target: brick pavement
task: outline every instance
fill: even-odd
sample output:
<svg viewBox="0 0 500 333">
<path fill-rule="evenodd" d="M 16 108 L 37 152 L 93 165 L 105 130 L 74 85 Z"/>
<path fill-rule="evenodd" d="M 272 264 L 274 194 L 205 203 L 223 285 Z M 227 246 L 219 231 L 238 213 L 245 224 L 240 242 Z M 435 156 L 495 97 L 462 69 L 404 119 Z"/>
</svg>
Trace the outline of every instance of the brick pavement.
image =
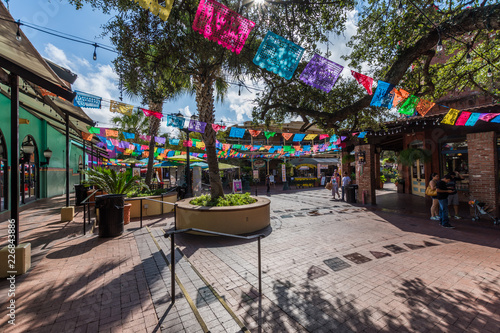
<svg viewBox="0 0 500 333">
<path fill-rule="evenodd" d="M 175 237 L 179 248 L 186 257 L 178 255 L 179 267 L 178 276 L 210 325 L 211 333 L 232 331 L 234 323 L 224 326 L 226 314 L 189 267 L 193 265 L 224 300 L 247 328 L 258 333 L 259 321 L 263 332 L 500 332 L 500 232 L 498 227 L 456 220 L 457 229 L 451 230 L 441 228 L 421 215 L 408 216 L 406 211 L 397 213 L 331 201 L 323 189 L 292 190 L 284 192 L 272 188 L 272 224 L 262 242 L 263 274 L 263 297 L 260 304 L 257 294 L 257 247 L 255 242 L 243 242 L 230 239 L 187 235 Z M 100 332 L 129 331 L 196 332 L 203 331 L 178 288 L 175 306 L 169 306 L 170 274 L 167 264 L 145 228 L 138 230 L 138 221 L 132 222 L 122 236 L 112 239 L 100 239 L 93 235 L 81 236 L 81 216 L 77 216 L 76 222 L 60 223 L 56 211 L 49 202 L 39 211 L 31 209 L 32 218 L 26 219 L 21 236 L 34 243 L 35 267 L 17 280 L 18 324 L 12 332 L 34 331 L 39 332 Z M 145 220 L 168 258 L 169 242 L 160 237 L 163 229 L 173 226 L 172 214 Z M 4 279 L 0 284 L 0 293 L 6 294 L 6 284 Z M 0 327 L 4 330 L 6 316 L 1 316 Z M 57 197 L 52 205 L 57 206 Z"/>
</svg>

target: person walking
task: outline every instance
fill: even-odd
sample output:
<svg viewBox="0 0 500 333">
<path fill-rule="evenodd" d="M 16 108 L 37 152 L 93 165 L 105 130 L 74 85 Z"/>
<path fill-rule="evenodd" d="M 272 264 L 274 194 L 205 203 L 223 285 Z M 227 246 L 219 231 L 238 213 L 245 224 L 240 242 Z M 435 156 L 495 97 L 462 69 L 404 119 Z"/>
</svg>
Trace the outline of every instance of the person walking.
<svg viewBox="0 0 500 333">
<path fill-rule="evenodd" d="M 331 179 L 330 181 L 332 185 L 332 189 L 331 192 L 334 200 L 336 200 L 336 194 L 338 197 L 338 199 L 340 199 L 340 195 L 338 191 L 339 185 L 339 184 L 336 171 L 334 172 L 331 177 Z"/>
<path fill-rule="evenodd" d="M 459 202 L 458 193 L 456 189 L 456 181 L 460 181 L 465 179 L 457 172 L 453 172 L 453 171 L 448 174 L 451 176 L 451 180 L 448 184 L 448 188 L 453 191 L 448 197 L 448 206 L 453 206 L 453 211 L 455 220 L 456 219 L 461 219 L 461 218 L 458 214 L 459 206 Z"/>
<path fill-rule="evenodd" d="M 344 172 L 344 175 L 342 179 L 342 201 L 345 201 L 345 192 L 347 185 L 349 185 L 351 181 L 351 179 L 348 175 L 347 172 Z"/>
<path fill-rule="evenodd" d="M 439 180 L 436 185 L 437 193 L 437 197 L 439 204 L 440 226 L 447 228 L 455 228 L 449 223 L 448 208 L 448 195 L 454 191 L 448 188 L 448 184 L 451 180 L 451 175 L 445 175 L 443 179 Z"/>
<path fill-rule="evenodd" d="M 430 219 L 433 220 L 439 220 L 439 203 L 438 199 L 436 194 L 436 196 L 431 196 L 432 202 L 431 210 L 431 215 Z M 432 173 L 431 176 L 431 180 L 429 181 L 429 185 L 431 189 L 432 190 L 436 190 L 437 186 L 436 185 L 439 180 L 439 174 L 437 173 Z"/>
</svg>

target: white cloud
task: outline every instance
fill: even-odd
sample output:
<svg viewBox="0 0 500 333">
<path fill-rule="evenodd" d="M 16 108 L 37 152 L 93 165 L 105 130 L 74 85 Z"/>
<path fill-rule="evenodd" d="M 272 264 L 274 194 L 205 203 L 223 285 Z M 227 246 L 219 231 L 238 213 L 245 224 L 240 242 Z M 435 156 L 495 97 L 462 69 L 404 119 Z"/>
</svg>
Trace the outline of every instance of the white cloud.
<svg viewBox="0 0 500 333">
<path fill-rule="evenodd" d="M 252 112 L 255 105 L 253 101 L 256 97 L 254 91 L 249 91 L 244 88 L 241 88 L 241 92 L 242 93 L 238 94 L 239 88 L 230 88 L 226 98 L 229 105 L 230 110 L 236 114 L 236 120 L 238 123 L 252 119 Z"/>
<path fill-rule="evenodd" d="M 46 58 L 53 62 L 74 72 L 76 72 L 76 67 L 77 67 L 73 62 L 69 60 L 64 51 L 49 43 L 50 44 L 47 44 L 44 50 Z"/>
<path fill-rule="evenodd" d="M 191 111 L 190 110 L 189 105 L 188 105 L 183 108 L 179 108 L 179 110 L 177 110 L 187 118 L 189 118 L 193 115 Z"/>
</svg>

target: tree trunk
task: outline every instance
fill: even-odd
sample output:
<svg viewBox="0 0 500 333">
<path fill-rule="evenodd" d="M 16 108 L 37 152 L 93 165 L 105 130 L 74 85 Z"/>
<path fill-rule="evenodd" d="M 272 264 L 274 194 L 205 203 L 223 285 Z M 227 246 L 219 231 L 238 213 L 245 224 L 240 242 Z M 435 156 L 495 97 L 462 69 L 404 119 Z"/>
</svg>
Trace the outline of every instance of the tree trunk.
<svg viewBox="0 0 500 333">
<path fill-rule="evenodd" d="M 215 114 L 213 92 L 214 94 L 214 78 L 209 74 L 201 74 L 194 77 L 196 88 L 196 99 L 199 116 L 199 120 L 208 123 L 202 136 L 206 149 L 207 159 L 212 198 L 223 197 L 224 193 L 219 171 L 216 148 L 216 133 L 211 126 L 214 122 L 214 112 Z"/>
<path fill-rule="evenodd" d="M 145 181 L 148 186 L 150 186 L 152 182 L 153 170 L 154 158 L 155 138 L 158 134 L 159 129 L 160 125 L 160 119 L 150 115 L 149 120 L 149 134 L 151 137 L 149 144 L 149 155 L 147 169 L 146 177 Z M 163 103 L 158 103 L 150 102 L 149 107 L 151 111 L 162 112 Z"/>
</svg>

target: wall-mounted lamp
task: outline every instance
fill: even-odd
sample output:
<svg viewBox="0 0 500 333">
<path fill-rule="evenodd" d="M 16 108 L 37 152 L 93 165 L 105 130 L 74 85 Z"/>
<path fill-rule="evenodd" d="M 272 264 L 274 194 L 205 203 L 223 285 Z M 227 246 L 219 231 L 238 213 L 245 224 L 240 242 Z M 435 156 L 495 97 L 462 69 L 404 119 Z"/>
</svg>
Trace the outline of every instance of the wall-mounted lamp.
<svg viewBox="0 0 500 333">
<path fill-rule="evenodd" d="M 32 154 L 33 154 L 35 148 L 33 144 L 29 141 L 23 143 L 21 149 L 22 154 L 20 158 L 20 163 L 23 164 L 29 163 L 31 155 Z"/>
<path fill-rule="evenodd" d="M 45 153 L 43 153 L 46 160 L 45 162 L 41 162 L 40 165 L 41 166 L 47 166 L 49 164 L 50 160 L 50 159 L 52 156 L 52 151 L 48 148 L 43 152 Z"/>
</svg>

